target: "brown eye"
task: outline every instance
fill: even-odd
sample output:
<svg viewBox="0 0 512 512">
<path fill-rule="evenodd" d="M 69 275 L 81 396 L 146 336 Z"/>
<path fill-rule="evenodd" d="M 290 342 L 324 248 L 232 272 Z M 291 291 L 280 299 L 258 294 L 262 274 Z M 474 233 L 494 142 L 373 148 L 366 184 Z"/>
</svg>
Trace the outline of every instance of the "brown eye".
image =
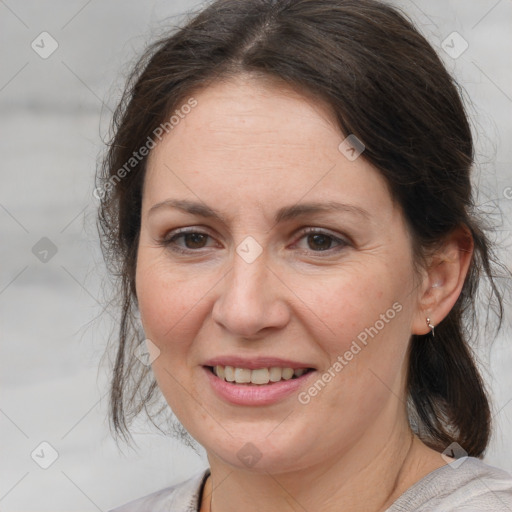
<svg viewBox="0 0 512 512">
<path fill-rule="evenodd" d="M 215 244 L 215 240 L 209 234 L 202 232 L 189 230 L 191 231 L 183 231 L 172 234 L 160 240 L 159 244 L 175 252 L 185 254 L 192 254 L 195 252 L 199 252 L 203 249 L 210 249 L 219 246 Z"/>
<path fill-rule="evenodd" d="M 318 228 L 312 228 L 310 227 L 302 231 L 302 235 L 298 241 L 293 246 L 303 252 L 316 253 L 320 253 L 325 252 L 326 256 L 334 254 L 344 250 L 352 244 L 345 239 Z"/>
<path fill-rule="evenodd" d="M 184 239 L 185 246 L 189 249 L 199 249 L 205 247 L 207 242 L 208 237 L 209 236 L 201 233 L 188 233 L 182 235 Z"/>
<path fill-rule="evenodd" d="M 327 250 L 331 248 L 333 243 L 333 239 L 331 236 L 323 234 L 309 234 L 307 238 L 308 247 L 312 250 L 317 251 L 322 251 Z"/>
</svg>

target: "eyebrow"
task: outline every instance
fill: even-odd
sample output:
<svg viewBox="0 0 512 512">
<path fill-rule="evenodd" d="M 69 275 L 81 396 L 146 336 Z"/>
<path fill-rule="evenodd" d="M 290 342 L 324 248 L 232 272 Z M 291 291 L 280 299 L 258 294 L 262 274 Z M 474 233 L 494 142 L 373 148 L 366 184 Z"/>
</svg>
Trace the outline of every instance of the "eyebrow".
<svg viewBox="0 0 512 512">
<path fill-rule="evenodd" d="M 371 216 L 369 212 L 359 206 L 331 201 L 324 203 L 318 202 L 302 203 L 280 208 L 275 215 L 275 222 L 278 223 L 313 214 L 337 212 L 343 212 L 353 214 L 369 220 Z M 152 206 L 148 212 L 148 216 L 154 212 L 162 208 L 175 208 L 190 214 L 200 216 L 206 218 L 212 218 L 224 223 L 220 214 L 210 207 L 203 203 L 187 200 L 178 200 L 168 199 Z"/>
</svg>

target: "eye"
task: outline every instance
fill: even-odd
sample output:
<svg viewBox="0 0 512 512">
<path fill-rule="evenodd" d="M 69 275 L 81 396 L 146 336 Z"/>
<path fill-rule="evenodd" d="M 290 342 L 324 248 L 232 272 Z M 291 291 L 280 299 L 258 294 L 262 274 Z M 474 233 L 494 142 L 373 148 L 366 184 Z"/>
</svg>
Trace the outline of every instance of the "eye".
<svg viewBox="0 0 512 512">
<path fill-rule="evenodd" d="M 168 248 L 174 251 L 183 253 L 192 252 L 211 247 L 216 245 L 212 237 L 206 233 L 195 230 L 179 230 L 172 232 L 163 239 L 159 241 L 159 244 Z"/>
<path fill-rule="evenodd" d="M 315 228 L 309 228 L 303 232 L 303 235 L 295 245 L 301 249 L 316 252 L 334 251 L 342 249 L 349 244 L 341 238 L 322 230 Z"/>
<path fill-rule="evenodd" d="M 209 236 L 202 233 L 186 233 L 178 236 L 182 237 L 185 245 L 189 249 L 197 249 L 205 247 Z"/>
</svg>

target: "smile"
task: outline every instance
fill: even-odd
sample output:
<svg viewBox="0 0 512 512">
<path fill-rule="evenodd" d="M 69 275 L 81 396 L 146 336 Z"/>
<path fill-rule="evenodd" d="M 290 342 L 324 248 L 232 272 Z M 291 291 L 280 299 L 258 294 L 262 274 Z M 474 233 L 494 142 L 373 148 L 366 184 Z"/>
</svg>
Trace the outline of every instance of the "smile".
<svg viewBox="0 0 512 512">
<path fill-rule="evenodd" d="M 212 367 L 208 367 L 213 374 L 224 381 L 236 384 L 244 384 L 267 385 L 270 383 L 276 383 L 285 380 L 295 379 L 312 370 L 311 368 L 297 368 L 295 369 L 287 367 L 273 367 L 252 369 L 217 365 Z"/>
</svg>

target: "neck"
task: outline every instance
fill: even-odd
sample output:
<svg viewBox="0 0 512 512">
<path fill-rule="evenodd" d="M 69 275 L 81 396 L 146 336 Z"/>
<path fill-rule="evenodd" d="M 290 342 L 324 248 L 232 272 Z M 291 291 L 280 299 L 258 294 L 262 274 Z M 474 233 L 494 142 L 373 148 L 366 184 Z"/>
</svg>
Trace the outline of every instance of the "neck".
<svg viewBox="0 0 512 512">
<path fill-rule="evenodd" d="M 321 510 L 325 512 L 355 512 L 382 511 L 389 507 L 405 490 L 429 473 L 445 464 L 440 455 L 427 447 L 414 436 L 408 427 L 396 429 L 393 433 L 378 449 L 374 442 L 369 447 L 365 435 L 344 454 L 337 453 L 329 460 L 322 460 L 321 464 L 286 473 L 275 473 L 235 468 L 209 453 L 211 476 L 205 491 L 201 512 L 234 512 L 242 509 L 246 512 L 254 512 L 264 510 L 278 510 L 282 512 L 292 512 L 298 510 Z"/>
</svg>

